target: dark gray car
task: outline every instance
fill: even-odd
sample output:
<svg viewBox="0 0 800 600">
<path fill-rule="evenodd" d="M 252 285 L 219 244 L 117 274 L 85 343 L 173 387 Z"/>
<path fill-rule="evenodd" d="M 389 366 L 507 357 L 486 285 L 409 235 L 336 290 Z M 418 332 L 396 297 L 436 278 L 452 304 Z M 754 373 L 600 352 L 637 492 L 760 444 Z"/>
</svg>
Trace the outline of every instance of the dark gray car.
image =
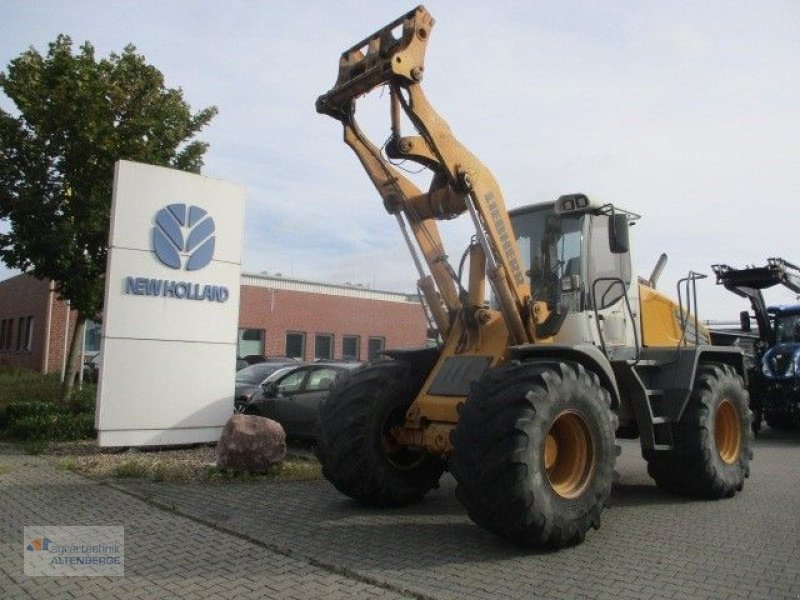
<svg viewBox="0 0 800 600">
<path fill-rule="evenodd" d="M 248 403 L 255 392 L 259 389 L 259 385 L 265 381 L 271 374 L 280 369 L 290 365 L 298 365 L 297 361 L 290 359 L 282 360 L 271 360 L 250 365 L 236 372 L 235 382 L 234 403 L 235 412 L 241 412 L 244 406 Z"/>
<path fill-rule="evenodd" d="M 281 423 L 288 437 L 310 439 L 316 439 L 320 404 L 326 399 L 329 389 L 341 375 L 360 366 L 360 363 L 340 362 L 321 362 L 282 368 L 273 372 L 254 394 L 242 412 L 266 417 Z"/>
</svg>

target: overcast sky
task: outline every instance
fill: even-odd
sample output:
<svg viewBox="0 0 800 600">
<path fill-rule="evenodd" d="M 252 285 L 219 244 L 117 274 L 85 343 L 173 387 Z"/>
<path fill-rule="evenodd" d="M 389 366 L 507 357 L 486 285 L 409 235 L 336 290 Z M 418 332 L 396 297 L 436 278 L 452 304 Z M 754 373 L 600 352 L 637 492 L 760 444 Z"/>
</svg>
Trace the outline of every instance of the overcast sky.
<svg viewBox="0 0 800 600">
<path fill-rule="evenodd" d="M 424 86 L 432 103 L 449 122 L 456 135 L 496 174 L 509 208 L 553 199 L 564 193 L 581 192 L 643 215 L 633 233 L 635 268 L 646 278 L 662 251 L 670 256 L 660 287 L 674 294 L 675 281 L 691 269 L 711 274 L 710 265 L 719 261 L 744 267 L 775 255 L 800 263 L 800 218 L 800 2 L 599 2 L 440 1 L 425 4 L 437 21 L 428 48 Z M 77 44 L 89 39 L 102 57 L 131 43 L 166 75 L 168 86 L 180 86 L 194 109 L 216 104 L 221 112 L 200 137 L 211 144 L 203 174 L 240 183 L 248 188 L 243 269 L 332 282 L 356 282 L 380 289 L 413 291 L 416 277 L 398 230 L 351 151 L 342 143 L 339 123 L 315 113 L 314 100 L 334 84 L 339 53 L 406 11 L 413 3 L 372 1 L 81 2 L 0 0 L 0 67 L 32 45 L 44 53 L 58 33 L 69 34 Z M 700 316 L 705 319 L 734 320 L 745 303 L 710 280 L 700 286 Z M 387 95 L 372 94 L 363 112 L 368 132 L 381 144 L 388 134 Z M 457 261 L 471 233 L 467 217 L 445 226 L 451 259 Z M 770 302 L 792 302 L 795 295 L 785 291 L 768 293 Z M 11 102 L 0 94 L 0 106 L 9 110 Z"/>
</svg>

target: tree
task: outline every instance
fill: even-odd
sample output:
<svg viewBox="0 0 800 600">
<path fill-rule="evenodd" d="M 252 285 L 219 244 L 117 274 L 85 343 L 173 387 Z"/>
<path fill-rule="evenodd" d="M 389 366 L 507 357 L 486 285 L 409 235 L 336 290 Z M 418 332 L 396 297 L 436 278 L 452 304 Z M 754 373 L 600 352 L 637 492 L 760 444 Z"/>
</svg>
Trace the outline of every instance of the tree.
<svg viewBox="0 0 800 600">
<path fill-rule="evenodd" d="M 215 106 L 192 113 L 180 88 L 166 88 L 163 75 L 129 44 L 121 54 L 112 53 L 109 57 L 96 61 L 94 47 L 87 41 L 74 54 L 71 38 L 60 34 L 44 57 L 32 47 L 10 62 L 6 72 L 0 72 L 0 87 L 16 106 L 16 116 L 0 108 L 0 217 L 10 223 L 10 232 L 0 235 L 0 258 L 8 266 L 54 282 L 56 292 L 78 312 L 61 399 L 67 403 L 77 369 L 78 348 L 86 319 L 96 317 L 102 309 L 114 165 L 121 158 L 199 173 L 208 144 L 192 139 L 218 113 Z"/>
</svg>

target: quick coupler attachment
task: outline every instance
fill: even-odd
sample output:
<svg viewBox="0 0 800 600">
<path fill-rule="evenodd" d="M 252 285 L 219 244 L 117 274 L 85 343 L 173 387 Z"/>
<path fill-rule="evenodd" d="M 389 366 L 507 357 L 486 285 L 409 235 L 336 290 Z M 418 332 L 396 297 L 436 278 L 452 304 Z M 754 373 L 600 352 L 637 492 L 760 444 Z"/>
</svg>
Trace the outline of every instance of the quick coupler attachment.
<svg viewBox="0 0 800 600">
<path fill-rule="evenodd" d="M 378 31 L 342 53 L 339 63 L 338 77 L 332 89 L 318 98 L 316 104 L 316 111 L 343 121 L 350 113 L 350 107 L 353 100 L 379 86 L 394 80 L 405 86 L 422 80 L 425 51 L 434 20 L 422 5 L 393 21 Z"/>
</svg>

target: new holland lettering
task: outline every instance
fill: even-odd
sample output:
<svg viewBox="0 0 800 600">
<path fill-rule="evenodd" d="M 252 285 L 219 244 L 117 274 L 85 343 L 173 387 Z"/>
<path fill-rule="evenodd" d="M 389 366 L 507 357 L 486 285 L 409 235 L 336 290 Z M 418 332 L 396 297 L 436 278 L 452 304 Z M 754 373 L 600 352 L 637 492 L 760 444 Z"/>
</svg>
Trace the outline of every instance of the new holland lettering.
<svg viewBox="0 0 800 600">
<path fill-rule="evenodd" d="M 181 299 L 186 300 L 205 301 L 223 303 L 229 299 L 230 293 L 227 287 L 223 286 L 194 283 L 190 282 L 127 276 L 125 280 L 125 293 L 140 296 L 150 296 Z"/>
</svg>

